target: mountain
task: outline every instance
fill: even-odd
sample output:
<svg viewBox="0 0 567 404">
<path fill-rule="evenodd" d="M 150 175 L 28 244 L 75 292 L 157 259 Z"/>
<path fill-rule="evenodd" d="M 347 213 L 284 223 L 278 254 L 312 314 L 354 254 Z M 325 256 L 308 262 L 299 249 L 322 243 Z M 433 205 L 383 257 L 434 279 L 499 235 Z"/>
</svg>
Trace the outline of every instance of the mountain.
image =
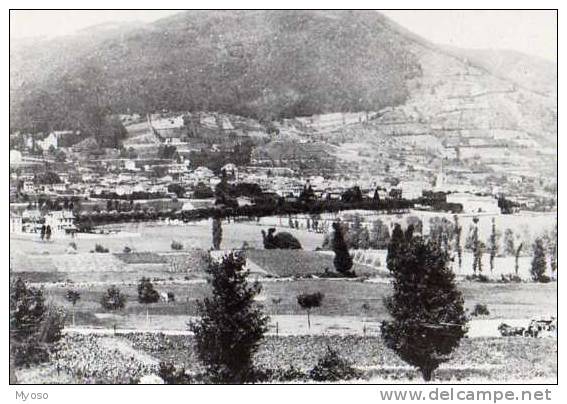
<svg viewBox="0 0 567 404">
<path fill-rule="evenodd" d="M 113 113 L 142 113 L 162 111 L 215 111 L 254 118 L 260 121 L 343 112 L 371 111 L 372 119 L 367 122 L 316 132 L 318 138 L 337 144 L 357 141 L 360 146 L 410 148 L 416 156 L 427 152 L 434 158 L 441 158 L 453 149 L 476 162 L 510 161 L 516 171 L 548 173 L 554 167 L 557 145 L 557 71 L 553 65 L 537 58 L 508 51 L 464 50 L 439 46 L 422 39 L 375 11 L 188 11 L 148 24 L 114 24 L 87 30 L 72 36 L 10 45 L 11 129 L 66 129 L 78 126 L 87 132 L 100 127 L 104 116 Z"/>
<path fill-rule="evenodd" d="M 405 38 L 398 36 L 383 15 L 372 12 L 304 11 L 190 11 L 132 29 L 126 29 L 112 36 L 105 30 L 103 36 L 85 35 L 48 41 L 38 46 L 19 49 L 13 53 L 11 61 L 13 108 L 22 110 L 20 117 L 35 115 L 37 111 L 24 108 L 30 104 L 64 104 L 76 89 L 66 88 L 70 85 L 81 88 L 93 80 L 99 88 L 103 85 L 113 111 L 214 110 L 267 119 L 336 111 L 374 110 L 402 103 L 408 95 L 406 81 L 420 74 L 418 61 L 404 49 Z M 18 114 L 13 114 L 14 122 L 19 122 Z"/>
<path fill-rule="evenodd" d="M 535 56 L 527 55 L 517 51 L 511 50 L 479 49 L 466 49 L 452 48 L 448 47 L 449 50 L 462 57 L 464 61 L 468 60 L 472 62 L 476 65 L 481 66 L 496 75 L 509 80 L 528 90 L 545 95 L 557 96 L 557 64 L 549 60 Z"/>
</svg>

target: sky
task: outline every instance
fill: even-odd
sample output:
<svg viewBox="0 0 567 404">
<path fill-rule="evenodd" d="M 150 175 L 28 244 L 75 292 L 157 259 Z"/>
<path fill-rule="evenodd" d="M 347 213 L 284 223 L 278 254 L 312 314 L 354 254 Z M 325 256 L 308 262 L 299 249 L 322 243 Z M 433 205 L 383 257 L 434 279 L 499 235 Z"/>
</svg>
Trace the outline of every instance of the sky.
<svg viewBox="0 0 567 404">
<path fill-rule="evenodd" d="M 557 53 L 557 20 L 555 11 L 507 10 L 468 11 L 460 10 L 380 10 L 384 14 L 411 31 L 435 43 L 465 48 L 482 49 L 510 49 L 556 61 Z M 173 14 L 178 11 L 148 10 L 110 11 L 106 10 L 74 11 L 56 10 L 51 11 L 29 10 L 10 11 L 10 33 L 13 38 L 19 38 L 41 36 L 53 37 L 71 34 L 81 29 L 102 23 L 123 21 L 128 22 L 137 21 L 150 22 Z"/>
</svg>

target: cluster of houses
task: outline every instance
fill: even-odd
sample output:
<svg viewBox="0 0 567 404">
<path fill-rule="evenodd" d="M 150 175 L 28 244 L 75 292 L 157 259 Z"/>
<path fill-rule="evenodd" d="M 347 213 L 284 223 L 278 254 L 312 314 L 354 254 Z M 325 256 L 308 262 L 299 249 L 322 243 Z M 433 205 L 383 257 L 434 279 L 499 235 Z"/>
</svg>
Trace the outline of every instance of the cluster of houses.
<svg viewBox="0 0 567 404">
<path fill-rule="evenodd" d="M 46 231 L 50 234 L 55 236 L 66 235 L 73 235 L 77 230 L 75 223 L 75 217 L 72 211 L 68 210 L 42 212 L 36 209 L 31 210 L 26 210 L 19 212 L 10 211 L 10 234 L 39 234 Z"/>
<path fill-rule="evenodd" d="M 176 199 L 181 195 L 170 191 L 173 184 L 184 191 L 184 206 L 192 206 L 190 201 L 196 188 L 204 186 L 212 190 L 221 180 L 221 174 L 203 166 L 194 167 L 189 159 L 191 151 L 204 148 L 195 133 L 210 130 L 212 134 L 224 136 L 222 144 L 207 145 L 208 149 L 221 152 L 230 145 L 229 136 L 248 135 L 257 132 L 266 135 L 265 128 L 253 121 L 214 113 L 196 113 L 183 115 L 169 116 L 124 117 L 123 121 L 140 122 L 141 131 L 153 134 L 158 145 L 175 145 L 177 154 L 175 159 L 138 155 L 126 156 L 118 150 L 110 150 L 98 158 L 74 158 L 63 165 L 32 153 L 34 149 L 51 152 L 55 149 L 81 154 L 92 152 L 96 145 L 88 138 L 75 144 L 81 133 L 70 131 L 54 131 L 49 133 L 30 135 L 10 134 L 10 165 L 18 170 L 11 170 L 11 201 L 26 195 L 25 201 L 41 198 L 76 198 L 101 201 L 116 196 L 126 199 L 143 198 L 145 194 L 151 194 L 153 198 Z M 333 175 L 312 175 L 291 163 L 298 159 L 293 152 L 280 154 L 281 161 L 275 160 L 265 151 L 253 150 L 250 165 L 240 166 L 231 163 L 224 165 L 220 171 L 225 173 L 231 183 L 256 183 L 263 192 L 292 200 L 299 198 L 307 183 L 317 199 L 340 199 L 346 190 L 358 185 L 364 197 L 374 197 L 376 192 L 381 199 L 394 196 L 398 198 L 413 199 L 419 198 L 428 190 L 446 194 L 446 203 L 460 204 L 467 213 L 499 213 L 498 200 L 493 196 L 480 193 L 478 188 L 462 184 L 448 184 L 442 169 L 437 174 L 427 166 L 427 157 L 422 154 L 414 156 L 415 148 L 403 143 L 394 155 L 383 155 L 384 166 L 380 175 L 362 174 L 353 166 L 335 167 Z M 13 233 L 32 233 L 41 231 L 42 226 L 49 226 L 53 234 L 74 232 L 73 215 L 69 210 L 57 210 L 47 213 L 31 209 L 22 212 L 11 210 L 9 230 Z M 353 114 L 333 114 L 305 119 L 296 119 L 289 125 L 277 128 L 313 127 L 317 133 L 330 132 L 342 127 L 348 137 L 348 125 L 369 121 L 373 114 L 357 113 Z M 38 172 L 52 170 L 58 177 L 58 181 L 43 182 L 37 180 Z M 329 156 L 323 149 L 310 148 L 313 158 L 323 164 Z M 411 160 L 413 166 L 406 165 Z"/>
</svg>

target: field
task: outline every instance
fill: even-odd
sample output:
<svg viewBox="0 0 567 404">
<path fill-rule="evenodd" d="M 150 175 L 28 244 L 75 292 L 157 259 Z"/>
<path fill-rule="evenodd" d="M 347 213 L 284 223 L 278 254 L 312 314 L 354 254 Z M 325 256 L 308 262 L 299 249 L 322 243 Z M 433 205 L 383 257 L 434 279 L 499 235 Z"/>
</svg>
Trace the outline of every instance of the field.
<svg viewBox="0 0 567 404">
<path fill-rule="evenodd" d="M 87 253 L 94 249 L 97 243 L 109 249 L 111 253 L 121 253 L 126 245 L 136 252 L 164 252 L 171 251 L 171 244 L 173 240 L 183 243 L 185 249 L 193 249 L 197 248 L 208 249 L 212 246 L 211 224 L 208 220 L 180 225 L 168 225 L 160 222 L 146 223 L 131 223 L 102 226 L 98 229 L 119 232 L 108 234 L 79 234 L 74 239 L 68 238 L 61 238 L 46 242 L 40 241 L 39 236 L 11 236 L 10 250 L 12 254 L 21 253 L 44 254 L 62 254 L 66 252 L 70 242 L 76 242 L 78 253 Z M 251 248 L 263 248 L 261 230 L 267 228 L 258 225 L 254 222 L 223 222 L 223 228 L 222 249 L 240 249 L 245 241 Z M 286 228 L 281 230 L 291 232 L 301 243 L 304 250 L 314 250 L 322 245 L 324 234 Z"/>
<path fill-rule="evenodd" d="M 391 291 L 389 283 L 373 280 L 365 282 L 358 280 L 315 279 L 282 280 L 257 277 L 253 275 L 251 279 L 258 279 L 262 285 L 262 292 L 257 299 L 268 315 L 275 316 L 272 323 L 279 322 L 279 332 L 288 334 L 323 333 L 361 333 L 365 322 L 369 330 L 376 329 L 379 322 L 389 317 L 382 301 Z M 188 280 L 167 280 L 154 282 L 159 292 L 174 292 L 176 302 L 159 302 L 149 306 L 150 324 L 145 321 L 146 307 L 137 302 L 136 282 L 126 282 L 117 284 L 128 300 L 125 310 L 114 314 L 107 313 L 100 307 L 100 299 L 108 284 L 45 284 L 45 295 L 48 300 L 71 311 L 71 306 L 65 299 L 66 289 L 75 288 L 82 294 L 76 308 L 76 326 L 82 328 L 111 329 L 115 324 L 119 329 L 162 330 L 185 331 L 188 319 L 197 314 L 197 300 L 201 300 L 210 293 L 210 288 L 204 279 L 197 278 Z M 482 320 L 496 320 L 487 324 L 491 329 L 481 331 L 481 335 L 495 335 L 499 322 L 522 321 L 526 322 L 532 318 L 557 316 L 557 294 L 556 283 L 544 284 L 523 283 L 517 284 L 484 284 L 464 281 L 459 283 L 465 299 L 465 307 L 470 310 L 478 303 L 486 304 L 490 312 L 489 316 L 483 316 Z M 313 311 L 313 330 L 306 329 L 305 313 L 297 303 L 297 294 L 321 291 L 325 296 L 321 307 Z"/>
<path fill-rule="evenodd" d="M 144 376 L 157 373 L 159 361 L 173 362 L 192 374 L 203 371 L 195 355 L 191 336 L 175 336 L 151 333 L 136 333 L 111 336 L 67 334 L 59 344 L 59 350 L 50 363 L 29 369 L 20 369 L 16 374 L 21 383 L 136 383 Z M 474 382 L 525 383 L 552 383 L 557 380 L 556 341 L 552 339 L 537 339 L 518 337 L 504 338 L 464 338 L 450 361 L 440 367 L 435 375 L 435 382 L 460 383 Z M 272 370 L 285 369 L 292 365 L 305 374 L 324 353 L 328 345 L 337 349 L 361 371 L 364 377 L 357 382 L 364 383 L 422 382 L 415 369 L 406 365 L 391 351 L 384 346 L 379 337 L 314 335 L 310 336 L 269 336 L 264 339 L 255 357 L 255 363 L 259 368 Z"/>
<path fill-rule="evenodd" d="M 247 251 L 247 258 L 263 269 L 273 276 L 282 277 L 303 277 L 312 275 L 319 276 L 324 275 L 326 269 L 330 271 L 335 271 L 333 262 L 334 254 L 324 253 L 315 253 L 310 251 L 294 250 L 283 252 L 279 250 L 262 250 L 256 249 Z M 370 266 L 355 263 L 353 269 L 358 276 L 385 276 L 385 274 Z"/>
</svg>

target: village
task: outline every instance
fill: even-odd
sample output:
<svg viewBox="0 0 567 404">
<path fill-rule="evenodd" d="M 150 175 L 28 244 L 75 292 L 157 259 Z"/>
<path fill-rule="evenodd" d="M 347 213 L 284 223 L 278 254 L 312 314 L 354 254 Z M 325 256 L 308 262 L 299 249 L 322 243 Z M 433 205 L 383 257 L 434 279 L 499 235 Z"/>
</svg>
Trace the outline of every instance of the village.
<svg viewBox="0 0 567 404">
<path fill-rule="evenodd" d="M 161 118 L 155 117 L 121 116 L 127 136 L 120 148 L 101 148 L 90 138 L 80 141 L 81 135 L 72 131 L 56 131 L 46 134 L 11 134 L 10 171 L 11 233 L 37 233 L 44 222 L 54 233 L 70 233 L 76 231 L 72 218 L 84 212 L 136 211 L 185 211 L 204 206 L 213 206 L 213 192 L 224 172 L 230 184 L 254 184 L 253 192 L 238 198 L 239 205 L 251 205 L 254 197 L 262 196 L 296 202 L 307 184 L 312 191 L 314 198 L 321 200 L 340 200 L 348 190 L 357 187 L 364 198 L 417 200 L 427 195 L 434 195 L 445 203 L 461 205 L 463 213 L 501 213 L 503 196 L 508 196 L 519 209 L 553 210 L 553 188 L 547 193 L 540 179 L 526 177 L 511 179 L 499 186 L 487 181 L 487 174 L 478 173 L 467 176 L 461 172 L 455 178 L 453 169 L 442 162 L 437 170 L 414 168 L 408 173 L 405 166 L 392 166 L 382 176 L 357 171 L 328 154 L 293 150 L 297 145 L 305 145 L 303 138 L 288 127 L 279 129 L 277 137 L 253 122 L 219 114 L 199 114 Z M 337 124 L 351 125 L 347 115 L 314 127 L 337 130 Z M 279 153 L 276 158 L 261 145 L 266 141 L 292 150 Z M 202 137 L 209 137 L 211 133 L 228 135 L 218 143 L 198 144 Z M 312 176 L 314 161 L 331 166 L 329 172 Z M 226 156 L 234 152 L 236 144 L 240 165 L 227 160 Z M 528 192 L 531 188 L 540 195 L 540 205 L 534 205 L 538 199 Z M 250 146 L 251 133 L 262 140 Z M 198 124 L 187 118 L 194 115 L 199 117 Z M 205 165 L 196 166 L 191 157 Z M 236 130 L 229 118 L 241 127 Z M 188 136 L 203 131 L 197 138 Z"/>
</svg>

